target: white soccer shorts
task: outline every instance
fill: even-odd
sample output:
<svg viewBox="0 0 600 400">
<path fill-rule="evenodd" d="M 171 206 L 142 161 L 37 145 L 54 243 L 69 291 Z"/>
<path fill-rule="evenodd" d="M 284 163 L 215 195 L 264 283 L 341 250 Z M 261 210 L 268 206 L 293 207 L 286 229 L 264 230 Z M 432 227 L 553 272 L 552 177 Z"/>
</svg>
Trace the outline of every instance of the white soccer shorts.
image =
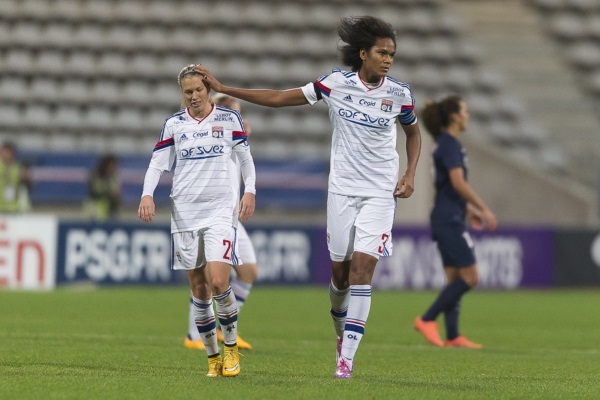
<svg viewBox="0 0 600 400">
<path fill-rule="evenodd" d="M 242 224 L 238 221 L 237 230 L 236 246 L 237 245 L 236 253 L 239 259 L 243 260 L 243 263 L 250 264 L 257 264 L 257 259 L 254 247 L 252 242 L 247 232 Z"/>
<path fill-rule="evenodd" d="M 190 270 L 202 267 L 208 262 L 221 262 L 233 265 L 237 264 L 241 262 L 237 257 L 235 240 L 236 238 L 236 231 L 234 227 L 223 225 L 218 225 L 194 231 L 182 232 L 172 234 L 173 249 L 173 270 Z"/>
<path fill-rule="evenodd" d="M 331 260 L 338 262 L 352 259 L 352 253 L 356 251 L 370 255 L 378 259 L 382 256 L 390 256 L 392 252 L 392 242 L 391 231 L 394 218 L 396 203 L 395 198 L 353 197 L 328 192 L 327 213 L 327 239 Z"/>
</svg>

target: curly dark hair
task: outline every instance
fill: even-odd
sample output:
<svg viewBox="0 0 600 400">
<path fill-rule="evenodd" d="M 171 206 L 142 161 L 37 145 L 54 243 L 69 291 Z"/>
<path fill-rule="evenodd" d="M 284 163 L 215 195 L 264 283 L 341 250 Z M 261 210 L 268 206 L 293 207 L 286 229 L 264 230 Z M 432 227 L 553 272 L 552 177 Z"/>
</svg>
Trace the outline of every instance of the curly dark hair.
<svg viewBox="0 0 600 400">
<path fill-rule="evenodd" d="M 367 51 L 374 46 L 377 39 L 384 38 L 391 38 L 396 46 L 396 33 L 390 24 L 378 18 L 370 16 L 361 16 L 359 17 L 346 17 L 342 18 L 337 30 L 339 37 L 346 44 L 338 46 L 341 56 L 343 64 L 351 67 L 352 71 L 358 71 L 362 65 L 363 61 L 360 57 L 360 50 L 363 49 Z"/>
</svg>

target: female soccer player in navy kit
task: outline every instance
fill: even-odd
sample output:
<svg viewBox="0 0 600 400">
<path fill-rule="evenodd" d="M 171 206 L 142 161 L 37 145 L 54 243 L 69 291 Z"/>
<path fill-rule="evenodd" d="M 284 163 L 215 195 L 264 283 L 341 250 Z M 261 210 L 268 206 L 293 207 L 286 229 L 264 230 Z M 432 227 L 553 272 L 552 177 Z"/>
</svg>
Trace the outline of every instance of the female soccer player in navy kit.
<svg viewBox="0 0 600 400">
<path fill-rule="evenodd" d="M 141 220 L 151 223 L 155 212 L 153 194 L 162 172 L 170 170 L 176 161 L 171 194 L 171 227 L 173 246 L 173 269 L 186 270 L 190 284 L 196 325 L 207 352 L 209 365 L 207 377 L 237 376 L 240 371 L 239 354 L 237 344 L 237 318 L 238 310 L 235 297 L 229 282 L 230 266 L 237 263 L 236 258 L 235 232 L 238 219 L 245 221 L 253 215 L 255 204 L 255 170 L 241 116 L 237 111 L 215 105 L 209 101 L 209 88 L 198 73 L 194 71 L 194 64 L 180 70 L 177 80 L 187 107 L 166 119 L 146 173 L 138 214 Z M 238 158 L 245 185 L 245 192 L 240 203 L 235 200 L 238 192 L 232 185 L 232 152 Z M 216 305 L 216 313 L 223 331 L 224 339 L 224 357 L 220 354 L 216 334 L 215 315 L 212 304 L 213 298 Z"/>
<path fill-rule="evenodd" d="M 460 135 L 466 131 L 469 121 L 468 105 L 459 96 L 449 96 L 438 102 L 431 101 L 426 104 L 422 113 L 423 124 L 436 142 L 433 153 L 433 162 L 436 193 L 434 206 L 430 216 L 433 241 L 436 242 L 442 258 L 447 284 L 427 311 L 413 322 L 415 329 L 422 333 L 429 342 L 439 347 L 463 347 L 479 349 L 484 346 L 472 342 L 460 334 L 458 324 L 461 298 L 467 291 L 476 286 L 478 279 L 473 243 L 467 229 L 467 222 L 474 229 L 481 230 L 486 226 L 491 231 L 495 230 L 497 223 L 495 216 L 467 181 L 467 161 L 466 154 L 459 140 Z M 435 319 L 444 312 L 446 329 L 446 341 L 442 342 Z"/>
<path fill-rule="evenodd" d="M 331 312 L 337 337 L 335 378 L 350 379 L 355 355 L 363 335 L 371 304 L 371 281 L 379 256 L 391 255 L 391 232 L 397 198 L 409 198 L 414 190 L 414 177 L 420 152 L 421 140 L 414 108 L 414 99 L 409 85 L 387 77 L 396 52 L 395 32 L 390 24 L 377 18 L 367 16 L 343 18 L 338 29 L 340 40 L 346 43 L 340 49 L 343 63 L 350 67 L 351 72 L 337 69 L 302 87 L 288 90 L 243 89 L 224 86 L 201 64 L 196 69 L 214 90 L 254 103 L 272 107 L 312 105 L 321 99 L 327 104 L 333 128 L 327 208 L 327 239 L 332 265 L 332 279 L 330 285 Z M 400 122 L 406 137 L 407 168 L 400 178 L 399 157 L 396 151 L 396 119 Z"/>
</svg>

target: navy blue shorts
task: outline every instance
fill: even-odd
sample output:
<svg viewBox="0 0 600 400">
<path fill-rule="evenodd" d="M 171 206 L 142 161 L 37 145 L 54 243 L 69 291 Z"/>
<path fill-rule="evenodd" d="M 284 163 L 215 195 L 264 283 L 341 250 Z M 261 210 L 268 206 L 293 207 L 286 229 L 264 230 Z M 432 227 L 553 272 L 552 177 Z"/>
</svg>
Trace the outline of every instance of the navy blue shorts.
<svg viewBox="0 0 600 400">
<path fill-rule="evenodd" d="M 474 244 L 464 224 L 438 224 L 432 226 L 432 237 L 440 252 L 444 267 L 452 267 L 461 268 L 468 267 L 476 263 L 474 248 Z"/>
</svg>

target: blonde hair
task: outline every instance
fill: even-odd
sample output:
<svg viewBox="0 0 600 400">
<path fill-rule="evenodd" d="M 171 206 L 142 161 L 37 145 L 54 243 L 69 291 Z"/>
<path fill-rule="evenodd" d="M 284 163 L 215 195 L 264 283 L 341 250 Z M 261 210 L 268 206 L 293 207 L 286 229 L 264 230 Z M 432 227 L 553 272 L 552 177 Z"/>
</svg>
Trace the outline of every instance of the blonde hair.
<svg viewBox="0 0 600 400">
<path fill-rule="evenodd" d="M 181 81 L 184 77 L 188 75 L 195 74 L 200 75 L 195 70 L 196 64 L 188 64 L 188 65 L 182 68 L 178 75 L 177 82 L 179 87 L 180 86 L 181 88 Z"/>
</svg>

